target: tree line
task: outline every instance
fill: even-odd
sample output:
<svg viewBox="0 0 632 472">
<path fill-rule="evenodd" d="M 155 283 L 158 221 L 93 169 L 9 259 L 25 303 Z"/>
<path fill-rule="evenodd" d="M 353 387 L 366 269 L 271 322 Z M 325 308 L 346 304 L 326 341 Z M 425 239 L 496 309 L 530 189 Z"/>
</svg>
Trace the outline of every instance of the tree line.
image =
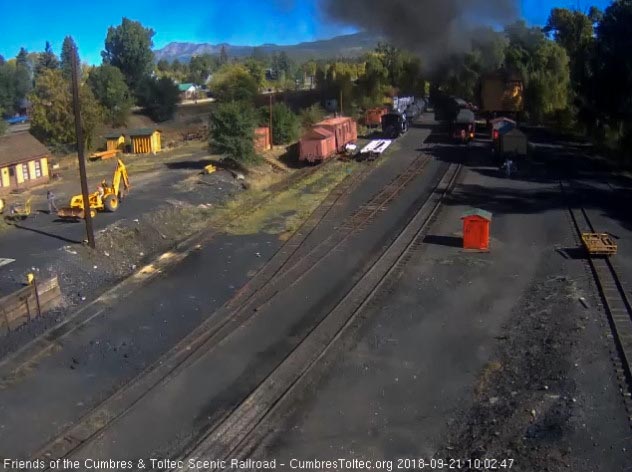
<svg viewBox="0 0 632 472">
<path fill-rule="evenodd" d="M 179 89 L 171 79 L 157 77 L 154 72 L 153 39 L 154 31 L 137 22 L 124 18 L 119 26 L 109 28 L 105 39 L 101 65 L 93 67 L 82 64 L 79 73 L 83 125 L 87 147 L 91 148 L 95 133 L 100 125 L 124 126 L 133 105 L 139 105 L 156 121 L 163 121 L 172 117 L 179 101 Z M 72 56 L 77 54 L 77 47 L 72 37 L 64 38 L 60 56 L 56 55 L 47 41 L 43 52 L 28 53 L 23 47 L 15 58 L 7 61 L 0 56 L 0 114 L 10 116 L 30 108 L 31 134 L 56 149 L 68 149 L 73 147 L 75 142 L 74 120 L 71 91 L 71 68 Z"/>
<path fill-rule="evenodd" d="M 535 123 L 551 123 L 563 129 L 582 133 L 616 151 L 619 157 L 630 160 L 632 153 L 632 59 L 628 29 L 632 22 L 632 0 L 616 0 L 603 11 L 591 6 L 586 12 L 562 8 L 553 8 L 544 28 L 527 26 L 522 20 L 511 25 L 501 32 L 482 30 L 480 35 L 481 41 L 474 44 L 471 52 L 453 57 L 436 71 L 431 79 L 437 90 L 475 101 L 481 76 L 502 67 L 519 72 L 525 83 L 525 119 Z"/>
<path fill-rule="evenodd" d="M 358 115 L 367 108 L 382 105 L 387 97 L 399 94 L 426 95 L 430 91 L 456 95 L 476 103 L 481 76 L 502 68 L 514 70 L 522 76 L 525 86 L 525 119 L 534 122 L 553 122 L 562 127 L 583 131 L 598 141 L 613 144 L 629 155 L 632 144 L 632 56 L 626 29 L 632 22 L 632 0 L 616 0 L 602 12 L 594 7 L 585 12 L 561 8 L 554 8 L 545 27 L 530 27 L 520 20 L 501 31 L 481 28 L 468 53 L 452 56 L 430 68 L 416 55 L 388 44 L 379 44 L 376 49 L 360 57 L 297 61 L 283 52 L 269 54 L 257 47 L 248 58 L 231 58 L 224 47 L 217 55 L 205 54 L 193 57 L 189 62 L 155 60 L 152 50 L 154 31 L 124 17 L 120 25 L 108 28 L 100 65 L 95 67 L 81 66 L 81 93 L 87 144 L 91 144 L 95 130 L 103 122 L 117 127 L 123 125 L 132 107 L 138 105 L 157 122 L 173 117 L 179 100 L 178 81 L 207 85 L 219 103 L 211 122 L 211 130 L 225 129 L 217 122 L 220 118 L 232 120 L 240 130 L 239 139 L 229 136 L 221 140 L 215 131 L 211 136 L 213 143 L 233 143 L 246 138 L 246 152 L 241 143 L 225 153 L 247 160 L 253 159 L 251 128 L 269 122 L 269 111 L 256 109 L 255 98 L 263 91 L 281 91 L 315 87 L 321 99 L 341 99 L 345 114 Z M 74 141 L 69 90 L 70 59 L 77 48 L 71 37 L 66 37 L 58 58 L 47 42 L 42 52 L 30 53 L 22 48 L 15 58 L 8 60 L 0 57 L 0 111 L 7 116 L 18 112 L 30 101 L 32 108 L 32 133 L 53 146 L 71 145 Z M 282 103 L 273 107 L 273 142 L 284 145 L 325 113 L 317 104 L 296 114 Z"/>
</svg>

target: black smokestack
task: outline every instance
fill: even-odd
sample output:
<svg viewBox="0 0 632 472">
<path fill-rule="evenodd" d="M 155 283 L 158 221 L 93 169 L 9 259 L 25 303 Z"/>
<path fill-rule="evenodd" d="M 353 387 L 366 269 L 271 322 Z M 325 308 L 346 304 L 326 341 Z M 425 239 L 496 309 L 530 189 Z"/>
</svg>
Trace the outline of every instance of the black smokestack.
<svg viewBox="0 0 632 472">
<path fill-rule="evenodd" d="M 323 11 L 332 20 L 383 36 L 395 45 L 412 51 L 419 54 L 427 65 L 435 64 L 450 55 L 469 51 L 480 27 L 485 26 L 502 26 L 517 18 L 518 9 L 518 0 L 321 0 Z"/>
</svg>

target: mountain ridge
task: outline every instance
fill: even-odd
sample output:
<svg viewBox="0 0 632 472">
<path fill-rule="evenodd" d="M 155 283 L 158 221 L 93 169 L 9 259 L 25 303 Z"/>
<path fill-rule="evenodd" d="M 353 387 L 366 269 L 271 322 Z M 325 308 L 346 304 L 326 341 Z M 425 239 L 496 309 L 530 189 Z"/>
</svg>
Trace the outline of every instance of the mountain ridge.
<svg viewBox="0 0 632 472">
<path fill-rule="evenodd" d="M 208 43 L 196 43 L 181 41 L 174 41 L 161 48 L 154 51 L 156 61 L 164 59 L 170 62 L 176 60 L 187 62 L 194 56 L 204 54 L 219 54 L 223 46 L 230 57 L 242 58 L 250 56 L 255 48 L 266 54 L 270 54 L 278 52 L 285 52 L 293 59 L 297 60 L 320 59 L 335 57 L 357 57 L 375 48 L 380 39 L 367 33 L 355 33 L 351 34 L 338 36 L 328 39 L 297 43 L 292 45 L 280 45 L 268 43 L 256 46 L 238 46 L 225 43 L 212 44 Z"/>
</svg>

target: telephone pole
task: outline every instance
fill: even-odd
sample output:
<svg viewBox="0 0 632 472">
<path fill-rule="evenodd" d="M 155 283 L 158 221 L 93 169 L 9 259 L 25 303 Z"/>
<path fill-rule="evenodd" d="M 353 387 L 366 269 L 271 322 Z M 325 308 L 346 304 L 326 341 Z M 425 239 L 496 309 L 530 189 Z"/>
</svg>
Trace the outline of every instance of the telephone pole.
<svg viewBox="0 0 632 472">
<path fill-rule="evenodd" d="M 341 87 L 340 94 L 340 116 L 344 116 L 343 105 L 343 92 Z"/>
<path fill-rule="evenodd" d="M 272 94 L 271 89 L 268 90 L 270 91 L 269 98 L 269 130 L 270 144 L 271 150 L 273 147 L 273 139 L 272 130 L 273 132 L 272 123 L 272 118 L 273 114 L 272 109 Z"/>
<path fill-rule="evenodd" d="M 79 95 L 79 86 L 78 53 L 75 47 L 71 57 L 73 107 L 74 111 L 78 158 L 81 187 L 83 199 L 84 217 L 86 229 L 88 245 L 93 249 L 95 248 L 95 241 L 93 229 L 88 187 L 85 162 L 83 129 L 81 119 L 81 111 Z"/>
</svg>

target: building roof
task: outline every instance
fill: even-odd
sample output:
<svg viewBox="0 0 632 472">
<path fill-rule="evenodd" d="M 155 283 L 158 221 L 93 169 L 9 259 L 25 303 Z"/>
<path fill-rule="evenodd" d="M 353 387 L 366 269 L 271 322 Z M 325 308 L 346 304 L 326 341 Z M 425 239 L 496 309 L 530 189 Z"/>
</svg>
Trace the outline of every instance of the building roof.
<svg viewBox="0 0 632 472">
<path fill-rule="evenodd" d="M 14 133 L 10 133 L 0 137 L 0 165 L 5 165 L 18 163 L 50 155 L 50 151 L 40 142 L 28 132 L 18 132 Z"/>
<path fill-rule="evenodd" d="M 481 209 L 472 209 L 467 211 L 462 214 L 462 219 L 473 216 L 477 216 L 482 218 L 488 221 L 492 221 L 492 213 Z"/>
<path fill-rule="evenodd" d="M 139 128 L 137 129 L 129 130 L 127 134 L 131 137 L 135 137 L 148 136 L 152 134 L 156 131 L 160 132 L 162 130 L 155 128 Z"/>
<path fill-rule="evenodd" d="M 188 90 L 192 87 L 195 88 L 195 85 L 192 83 L 181 83 L 183 84 L 178 84 L 178 87 L 180 92 L 184 92 Z"/>
<path fill-rule="evenodd" d="M 117 139 L 124 135 L 124 133 L 122 132 L 112 132 L 104 135 L 104 138 L 107 139 Z"/>
</svg>

